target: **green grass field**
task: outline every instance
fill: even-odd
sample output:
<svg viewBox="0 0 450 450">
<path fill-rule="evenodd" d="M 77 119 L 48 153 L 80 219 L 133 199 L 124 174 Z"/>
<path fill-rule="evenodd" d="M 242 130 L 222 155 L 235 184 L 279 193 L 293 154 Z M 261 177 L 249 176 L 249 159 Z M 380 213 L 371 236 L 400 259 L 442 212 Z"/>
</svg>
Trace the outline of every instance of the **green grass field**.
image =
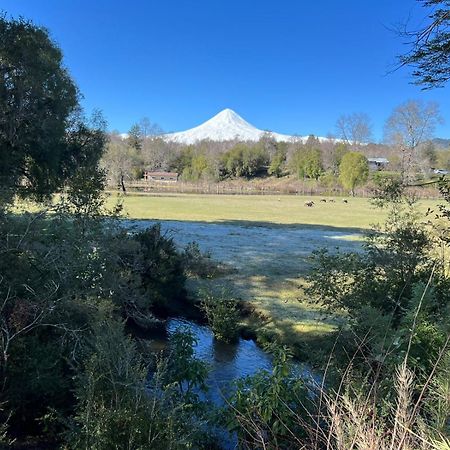
<svg viewBox="0 0 450 450">
<path fill-rule="evenodd" d="M 381 222 L 385 219 L 386 213 L 372 206 L 369 199 L 363 198 L 348 198 L 348 204 L 343 203 L 342 198 L 336 198 L 334 203 L 329 203 L 330 197 L 326 197 L 327 203 L 320 202 L 321 197 L 258 195 L 208 195 L 186 194 L 166 194 L 138 195 L 128 194 L 122 198 L 125 212 L 129 218 L 167 220 L 216 222 L 249 222 L 255 225 L 260 224 L 322 225 L 327 227 L 346 228 L 368 228 L 371 224 Z M 436 206 L 436 200 L 424 200 L 419 203 L 419 208 L 425 212 L 427 208 Z M 119 198 L 116 194 L 112 194 L 109 199 L 110 206 Z M 314 207 L 306 207 L 304 202 L 314 200 Z"/>
<path fill-rule="evenodd" d="M 231 289 L 234 295 L 249 303 L 257 314 L 250 318 L 250 324 L 259 336 L 277 337 L 280 341 L 291 346 L 294 350 L 311 344 L 314 350 L 324 345 L 330 332 L 345 318 L 328 313 L 319 306 L 308 301 L 303 292 L 304 277 L 309 269 L 309 256 L 315 248 L 342 245 L 360 235 L 355 234 L 375 223 L 383 222 L 387 213 L 372 206 L 368 199 L 349 197 L 347 205 L 337 198 L 334 203 L 322 202 L 316 197 L 314 207 L 306 207 L 304 203 L 312 198 L 297 196 L 278 196 L 164 194 L 160 195 L 128 195 L 123 198 L 124 212 L 131 219 L 150 219 L 166 221 L 194 222 L 188 230 L 204 230 L 192 235 L 201 245 L 203 241 L 211 245 L 210 237 L 204 231 L 205 227 L 195 226 L 196 221 L 200 225 L 213 223 L 231 226 L 232 231 L 213 239 L 212 254 L 219 260 L 227 253 L 233 255 L 231 263 L 237 270 L 220 278 L 204 280 L 188 280 L 188 288 L 193 294 L 201 288 L 214 289 L 224 285 Z M 288 232 L 293 229 L 310 229 L 302 239 L 292 242 Z M 276 234 L 290 240 L 283 247 L 271 246 Z M 256 241 L 257 252 L 249 259 L 246 239 Z M 325 237 L 333 231 L 344 231 L 343 238 L 340 242 L 330 240 Z M 255 238 L 254 226 L 269 228 L 264 239 Z M 417 208 L 425 212 L 427 208 L 436 206 L 436 201 L 421 201 Z M 245 239 L 235 244 L 234 235 L 238 235 Z M 111 206 L 117 199 L 117 195 L 112 195 L 109 200 Z"/>
</svg>

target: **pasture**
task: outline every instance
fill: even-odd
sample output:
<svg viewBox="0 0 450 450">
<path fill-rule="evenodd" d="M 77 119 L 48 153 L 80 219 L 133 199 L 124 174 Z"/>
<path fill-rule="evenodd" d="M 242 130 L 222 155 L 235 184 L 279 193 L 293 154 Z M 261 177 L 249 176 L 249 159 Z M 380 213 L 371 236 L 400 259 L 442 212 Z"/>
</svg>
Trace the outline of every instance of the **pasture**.
<svg viewBox="0 0 450 450">
<path fill-rule="evenodd" d="M 225 286 L 237 297 L 247 302 L 256 313 L 250 320 L 258 336 L 277 336 L 281 341 L 294 347 L 326 337 L 345 318 L 327 312 L 306 298 L 302 288 L 305 275 L 309 269 L 311 252 L 324 246 L 332 250 L 338 247 L 343 251 L 360 249 L 363 230 L 369 228 L 371 224 L 382 222 L 387 213 L 373 207 L 368 199 L 358 198 L 348 198 L 348 204 L 336 197 L 332 203 L 329 197 L 323 202 L 320 197 L 225 195 L 165 194 L 161 195 L 128 195 L 123 198 L 124 212 L 139 228 L 157 220 L 181 248 L 191 241 L 196 241 L 203 251 L 210 252 L 213 258 L 233 268 L 230 272 L 219 278 L 203 280 L 193 279 L 188 281 L 188 287 L 192 293 Z M 436 201 L 421 201 L 418 208 L 424 212 L 429 207 L 435 207 Z M 310 208 L 304 204 L 312 199 L 315 204 Z M 117 197 L 113 195 L 109 201 L 116 201 Z"/>
<path fill-rule="evenodd" d="M 386 212 L 375 209 L 367 198 L 347 198 L 348 203 L 344 203 L 342 198 L 323 197 L 327 202 L 321 202 L 321 197 L 316 197 L 289 195 L 282 196 L 268 195 L 248 195 L 174 194 L 129 194 L 122 197 L 124 212 L 129 218 L 138 219 L 170 220 L 227 223 L 274 226 L 272 225 L 313 225 L 343 229 L 362 229 L 369 228 L 371 224 L 383 221 L 386 216 Z M 419 209 L 425 212 L 428 207 L 436 207 L 436 200 L 422 200 L 419 204 Z M 112 194 L 109 199 L 110 206 L 118 199 L 117 194 Z M 314 201 L 314 207 L 307 207 L 304 202 Z M 329 202 L 334 199 L 334 203 Z"/>
</svg>

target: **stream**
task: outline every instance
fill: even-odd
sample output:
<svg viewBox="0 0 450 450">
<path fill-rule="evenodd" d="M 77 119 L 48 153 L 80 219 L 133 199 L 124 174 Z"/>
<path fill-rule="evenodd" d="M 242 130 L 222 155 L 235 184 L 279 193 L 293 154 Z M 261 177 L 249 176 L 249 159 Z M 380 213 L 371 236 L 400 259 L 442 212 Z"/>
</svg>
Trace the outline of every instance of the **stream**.
<svg viewBox="0 0 450 450">
<path fill-rule="evenodd" d="M 208 326 L 198 324 L 181 318 L 169 318 L 166 325 L 167 336 L 159 336 L 150 340 L 150 348 L 155 352 L 164 350 L 168 345 L 170 335 L 181 328 L 191 330 L 197 342 L 194 348 L 195 356 L 208 364 L 209 368 L 209 374 L 207 379 L 208 391 L 203 399 L 212 401 L 217 406 L 222 406 L 224 402 L 224 397 L 228 397 L 234 380 L 254 374 L 262 369 L 270 371 L 272 367 L 272 358 L 270 354 L 258 347 L 254 341 L 241 338 L 235 343 L 229 344 L 215 340 L 212 332 Z M 294 374 L 308 380 L 313 377 L 308 367 L 300 363 L 294 363 Z"/>
</svg>

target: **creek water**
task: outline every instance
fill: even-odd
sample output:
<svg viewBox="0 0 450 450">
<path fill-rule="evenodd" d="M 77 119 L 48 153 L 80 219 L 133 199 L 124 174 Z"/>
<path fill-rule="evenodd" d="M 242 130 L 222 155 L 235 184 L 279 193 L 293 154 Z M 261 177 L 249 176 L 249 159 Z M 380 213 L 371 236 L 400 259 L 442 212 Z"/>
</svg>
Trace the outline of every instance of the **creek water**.
<svg viewBox="0 0 450 450">
<path fill-rule="evenodd" d="M 194 355 L 209 365 L 209 374 L 207 379 L 208 391 L 205 395 L 205 400 L 209 400 L 218 406 L 223 405 L 226 397 L 230 395 L 234 380 L 251 375 L 262 369 L 270 371 L 272 367 L 272 358 L 270 354 L 258 347 L 254 341 L 240 338 L 236 343 L 230 344 L 217 341 L 214 337 L 212 332 L 208 326 L 198 324 L 184 319 L 170 318 L 166 322 L 167 335 L 150 339 L 150 346 L 155 352 L 164 350 L 167 346 L 171 334 L 180 329 L 187 329 L 192 332 L 197 342 L 194 348 Z M 312 374 L 308 367 L 299 363 L 294 363 L 294 375 L 307 379 L 312 379 Z"/>
</svg>

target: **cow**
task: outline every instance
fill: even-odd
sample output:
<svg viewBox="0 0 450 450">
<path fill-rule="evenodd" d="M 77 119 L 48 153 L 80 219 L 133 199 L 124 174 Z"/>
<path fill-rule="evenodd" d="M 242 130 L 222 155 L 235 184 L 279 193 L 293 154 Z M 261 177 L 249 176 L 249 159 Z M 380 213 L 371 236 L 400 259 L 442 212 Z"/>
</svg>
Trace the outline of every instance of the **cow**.
<svg viewBox="0 0 450 450">
<path fill-rule="evenodd" d="M 323 198 L 319 201 L 325 203 L 327 202 L 327 200 Z"/>
<path fill-rule="evenodd" d="M 342 203 L 348 204 L 348 200 L 346 199 L 341 200 L 344 202 Z"/>
<path fill-rule="evenodd" d="M 315 201 L 307 201 L 309 202 L 305 202 L 305 206 L 309 207 L 313 207 L 315 203 L 313 202 Z"/>
</svg>

